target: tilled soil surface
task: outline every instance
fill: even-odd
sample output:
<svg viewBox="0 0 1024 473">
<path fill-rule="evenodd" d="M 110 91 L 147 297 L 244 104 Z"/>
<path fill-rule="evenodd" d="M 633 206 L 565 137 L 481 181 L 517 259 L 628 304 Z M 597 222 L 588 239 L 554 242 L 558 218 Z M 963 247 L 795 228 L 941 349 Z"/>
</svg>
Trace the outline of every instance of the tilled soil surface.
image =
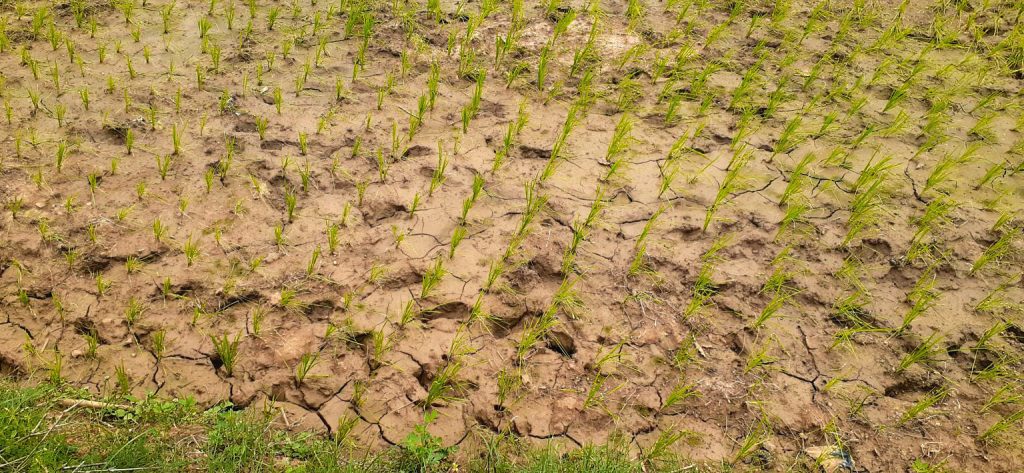
<svg viewBox="0 0 1024 473">
<path fill-rule="evenodd" d="M 60 380 L 104 394 L 174 397 L 280 409 L 280 422 L 300 430 L 348 431 L 367 448 L 399 443 L 430 408 L 440 413 L 429 429 L 451 445 L 496 432 L 572 447 L 622 435 L 641 455 L 662 448 L 695 461 L 770 470 L 808 469 L 886 471 L 941 465 L 956 471 L 1013 471 L 1023 467 L 1021 217 L 1024 189 L 1021 92 L 1024 39 L 1020 2 L 921 2 L 695 1 L 511 2 L 415 2 L 126 2 L 0 2 L 0 90 L 7 112 L 0 126 L 0 199 L 0 373 L 31 382 Z"/>
</svg>

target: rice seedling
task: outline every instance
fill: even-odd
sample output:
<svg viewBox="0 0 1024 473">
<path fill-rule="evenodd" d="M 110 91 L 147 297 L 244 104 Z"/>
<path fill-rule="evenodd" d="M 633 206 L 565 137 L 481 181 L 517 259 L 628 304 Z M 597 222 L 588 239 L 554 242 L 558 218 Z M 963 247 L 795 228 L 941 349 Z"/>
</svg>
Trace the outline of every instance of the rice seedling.
<svg viewBox="0 0 1024 473">
<path fill-rule="evenodd" d="M 850 207 L 850 216 L 847 222 L 847 233 L 841 245 L 846 246 L 870 227 L 874 225 L 885 208 L 886 198 L 886 187 L 888 175 L 885 171 L 866 178 L 863 172 L 854 187 L 856 193 Z"/>
<path fill-rule="evenodd" d="M 285 190 L 284 195 L 285 206 L 287 221 L 289 223 L 294 221 L 296 208 L 297 204 L 297 196 L 291 188 Z"/>
<path fill-rule="evenodd" d="M 732 459 L 732 464 L 737 464 L 747 459 L 756 453 L 757 449 L 763 444 L 769 440 L 770 431 L 764 423 L 759 421 L 756 425 L 752 427 L 749 431 L 738 443 L 737 449 Z"/>
<path fill-rule="evenodd" d="M 778 311 L 784 307 L 790 300 L 792 295 L 784 291 L 776 291 L 773 295 L 769 302 L 762 310 L 752 323 L 751 328 L 758 330 L 763 327 L 766 322 L 778 316 Z"/>
<path fill-rule="evenodd" d="M 107 293 L 111 287 L 113 283 L 105 278 L 104 278 L 102 274 L 97 274 L 95 278 L 96 290 L 98 297 L 101 297 Z"/>
<path fill-rule="evenodd" d="M 132 382 L 122 360 L 115 368 L 115 384 L 117 388 L 117 392 L 121 395 L 127 395 L 130 393 Z"/>
<path fill-rule="evenodd" d="M 645 259 L 647 247 L 647 240 L 659 217 L 667 208 L 663 206 L 658 208 L 647 221 L 638 236 L 634 246 L 634 255 L 629 267 L 629 275 L 634 276 L 640 274 L 649 274 L 652 272 L 646 263 Z"/>
<path fill-rule="evenodd" d="M 960 156 L 948 155 L 944 156 L 936 165 L 927 179 L 923 188 L 922 193 L 928 192 L 947 181 L 958 167 L 971 161 L 976 148 L 967 148 Z"/>
<path fill-rule="evenodd" d="M 999 263 L 1016 252 L 1014 245 L 1021 235 L 1021 228 L 1012 228 L 1002 233 L 998 239 L 982 252 L 971 266 L 970 273 L 974 274 L 983 269 Z"/>
<path fill-rule="evenodd" d="M 193 241 L 193 235 L 190 234 L 183 246 L 182 251 L 186 258 L 187 266 L 191 267 L 200 254 L 200 250 L 198 245 L 198 241 Z M 154 229 L 155 232 L 155 226 Z"/>
<path fill-rule="evenodd" d="M 808 177 L 809 168 L 817 159 L 813 153 L 808 153 L 798 162 L 789 175 L 789 181 L 779 200 L 779 205 L 785 205 L 794 196 L 800 193 L 806 188 Z"/>
<path fill-rule="evenodd" d="M 925 270 L 919 278 L 911 292 L 907 296 L 907 300 L 912 304 L 910 310 L 905 314 L 902 323 L 895 333 L 903 333 L 916 319 L 935 306 L 940 294 L 936 289 L 935 267 L 933 266 Z"/>
<path fill-rule="evenodd" d="M 1001 321 L 995 324 L 984 332 L 979 338 L 972 349 L 972 351 L 979 352 L 989 350 L 995 348 L 990 344 L 995 337 L 1000 335 L 1012 326 L 1009 322 Z"/>
<path fill-rule="evenodd" d="M 903 357 L 896 368 L 896 372 L 902 372 L 914 365 L 920 363 L 927 363 L 937 361 L 940 354 L 944 352 L 943 348 L 937 345 L 942 341 L 942 336 L 934 332 L 916 348 Z"/>
<path fill-rule="evenodd" d="M 710 301 L 712 297 L 718 293 L 719 289 L 718 285 L 714 282 L 713 277 L 714 268 L 713 263 L 705 262 L 702 266 L 693 285 L 691 300 L 683 312 L 684 317 L 688 318 L 696 314 Z"/>
<path fill-rule="evenodd" d="M 462 368 L 462 364 L 458 361 L 448 361 L 435 375 L 428 388 L 422 403 L 424 409 L 429 410 L 439 403 L 448 403 L 458 399 L 459 394 L 462 389 L 462 383 L 457 378 Z"/>
<path fill-rule="evenodd" d="M 932 255 L 933 233 L 949 221 L 949 214 L 960 205 L 945 195 L 939 195 L 926 206 L 923 214 L 916 219 L 917 227 L 907 251 L 907 259 L 911 261 L 930 259 Z"/>
<path fill-rule="evenodd" d="M 312 277 L 316 271 L 318 261 L 321 254 L 321 248 L 318 244 L 313 250 L 311 254 L 310 258 L 307 263 L 306 270 L 306 277 Z"/>
<path fill-rule="evenodd" d="M 326 227 L 326 235 L 329 254 L 334 255 L 336 252 L 340 243 L 339 231 L 340 227 L 337 223 L 329 222 Z"/>
<path fill-rule="evenodd" d="M 370 351 L 370 357 L 369 362 L 371 369 L 376 369 L 386 364 L 386 357 L 390 352 L 393 347 L 394 341 L 390 335 L 385 334 L 383 328 L 372 330 L 371 335 L 372 344 Z M 354 404 L 358 405 L 357 403 L 353 402 Z"/>
<path fill-rule="evenodd" d="M 740 149 L 732 157 L 726 171 L 726 174 L 720 185 L 713 202 L 709 205 L 706 212 L 702 230 L 706 232 L 708 227 L 723 204 L 725 204 L 728 197 L 739 189 L 743 184 L 744 178 L 742 174 L 746 166 L 752 158 L 752 153 Z"/>
<path fill-rule="evenodd" d="M 931 391 L 921 399 L 909 407 L 901 416 L 896 425 L 903 425 L 912 420 L 919 417 L 922 414 L 947 398 L 951 393 L 950 389 L 946 387 L 940 387 Z"/>
<path fill-rule="evenodd" d="M 225 334 L 219 337 L 210 335 L 211 342 L 214 346 L 215 356 L 215 360 L 223 369 L 226 376 L 231 377 L 233 374 L 237 358 L 241 334 L 237 333 L 232 340 Z"/>
<path fill-rule="evenodd" d="M 689 399 L 701 396 L 701 394 L 696 388 L 696 383 L 686 383 L 680 380 L 664 398 L 661 408 L 662 411 L 669 409 L 682 403 Z"/>
<path fill-rule="evenodd" d="M 1010 429 L 1024 421 L 1024 409 L 1020 409 L 1008 415 L 1004 416 L 998 421 L 983 432 L 978 438 L 982 441 L 991 441 L 996 436 Z"/>
<path fill-rule="evenodd" d="M 780 359 L 770 354 L 772 347 L 768 342 L 750 352 L 744 368 L 744 373 L 748 373 L 765 368 L 775 363 Z"/>
<path fill-rule="evenodd" d="M 295 369 L 295 385 L 300 387 L 310 374 L 310 373 L 320 361 L 320 352 L 314 352 L 310 353 L 303 353 Z"/>
<path fill-rule="evenodd" d="M 443 184 L 446 178 L 445 172 L 446 173 L 449 162 L 449 158 L 444 155 L 443 144 L 439 139 L 438 144 L 438 162 L 433 172 L 428 193 L 428 196 L 432 196 L 435 191 Z"/>
<path fill-rule="evenodd" d="M 612 163 L 618 160 L 619 157 L 626 152 L 632 139 L 631 134 L 633 127 L 633 123 L 628 114 L 623 114 L 615 127 L 612 138 L 608 146 L 605 157 L 606 162 Z"/>
<path fill-rule="evenodd" d="M 1007 292 L 1020 282 L 1022 275 L 1019 273 L 1006 279 L 994 288 L 975 304 L 974 311 L 980 313 L 999 313 L 1008 311 L 1019 310 L 1024 307 L 1021 303 L 1013 301 L 1007 298 Z"/>
<path fill-rule="evenodd" d="M 446 274 L 447 272 L 444 267 L 442 258 L 440 257 L 435 259 L 434 263 L 425 270 L 422 279 L 422 284 L 420 296 L 421 299 L 425 299 L 429 297 L 437 287 Z"/>
</svg>

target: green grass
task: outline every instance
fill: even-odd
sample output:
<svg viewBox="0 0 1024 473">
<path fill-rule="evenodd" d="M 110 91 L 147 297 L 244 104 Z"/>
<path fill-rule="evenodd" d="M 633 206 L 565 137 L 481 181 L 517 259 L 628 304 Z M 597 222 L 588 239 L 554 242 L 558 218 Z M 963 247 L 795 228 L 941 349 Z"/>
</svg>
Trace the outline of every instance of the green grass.
<svg viewBox="0 0 1024 473">
<path fill-rule="evenodd" d="M 614 437 L 607 443 L 565 451 L 550 443 L 537 449 L 508 434 L 479 433 L 460 446 L 447 445 L 425 429 L 435 416 L 429 415 L 396 446 L 374 452 L 361 451 L 350 443 L 321 434 L 288 432 L 278 429 L 266 413 L 257 409 L 237 410 L 227 402 L 202 411 L 192 400 L 161 400 L 154 397 L 138 400 L 127 398 L 110 399 L 111 408 L 69 407 L 59 404 L 58 399 L 90 399 L 89 393 L 59 385 L 20 386 L 0 379 L 0 470 L 8 472 L 96 471 L 325 472 L 431 472 L 454 471 L 519 472 L 611 472 L 678 471 L 681 465 L 674 456 L 660 456 L 655 471 L 653 462 L 629 453 L 624 442 Z"/>
</svg>

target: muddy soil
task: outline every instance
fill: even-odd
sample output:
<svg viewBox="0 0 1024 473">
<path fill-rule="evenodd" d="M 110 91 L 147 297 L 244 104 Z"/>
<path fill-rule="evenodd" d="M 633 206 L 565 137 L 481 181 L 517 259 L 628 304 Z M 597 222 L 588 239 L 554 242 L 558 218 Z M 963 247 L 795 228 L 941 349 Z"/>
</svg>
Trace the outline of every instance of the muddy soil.
<svg viewBox="0 0 1024 473">
<path fill-rule="evenodd" d="M 345 424 L 363 447 L 398 444 L 431 408 L 441 414 L 429 429 L 450 444 L 477 441 L 491 431 L 572 448 L 620 435 L 641 455 L 668 432 L 682 433 L 668 451 L 698 462 L 764 470 L 815 469 L 820 452 L 843 451 L 859 471 L 905 471 L 915 461 L 959 471 L 1020 470 L 1021 358 L 1023 354 L 1020 212 L 1024 198 L 1019 8 L 1007 2 L 906 2 L 904 13 L 888 2 L 692 2 L 525 2 L 520 14 L 503 2 L 441 3 L 437 15 L 422 2 L 218 2 L 1 2 L 0 89 L 8 115 L 0 125 L 0 201 L 0 373 L 31 383 L 60 380 L 101 394 L 173 397 L 273 410 L 287 427 L 335 433 Z"/>
</svg>

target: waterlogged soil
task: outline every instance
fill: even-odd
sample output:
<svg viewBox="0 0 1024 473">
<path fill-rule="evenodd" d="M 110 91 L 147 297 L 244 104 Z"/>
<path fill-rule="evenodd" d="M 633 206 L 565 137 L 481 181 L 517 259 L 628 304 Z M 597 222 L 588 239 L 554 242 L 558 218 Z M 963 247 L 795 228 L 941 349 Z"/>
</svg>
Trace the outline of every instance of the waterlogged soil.
<svg viewBox="0 0 1024 473">
<path fill-rule="evenodd" d="M 437 16 L 421 2 L 334 2 L 176 3 L 164 21 L 162 0 L 127 5 L 93 2 L 2 2 L 0 80 L 8 118 L 1 124 L 0 373 L 31 383 L 60 381 L 101 394 L 173 397 L 269 410 L 288 428 L 345 434 L 369 449 L 400 443 L 430 408 L 440 414 L 429 429 L 447 444 L 466 445 L 498 432 L 563 449 L 620 437 L 636 454 L 649 454 L 658 439 L 674 439 L 664 451 L 701 464 L 770 470 L 906 471 L 914 461 L 961 471 L 1013 471 L 1021 468 L 1021 360 L 1024 354 L 1019 211 L 1024 200 L 1021 115 L 1020 16 L 1009 2 L 909 2 L 901 15 L 892 2 L 741 2 L 734 8 L 697 2 L 642 2 L 642 15 L 623 2 L 566 2 L 550 10 L 526 1 L 514 46 L 497 62 L 495 40 L 511 31 L 512 7 L 442 2 Z M 413 134 L 410 130 L 436 61 L 439 73 L 435 102 Z M 476 112 L 463 132 L 463 109 L 473 102 L 476 70 L 486 72 Z M 608 150 L 625 116 L 630 125 L 621 153 Z M 522 109 L 528 120 L 506 148 L 504 139 Z M 237 343 L 237 354 L 217 350 L 214 339 Z M 566 116 L 578 118 L 560 147 Z M 557 20 L 576 15 L 555 40 Z M 372 14 L 372 35 L 366 40 L 363 26 Z"/>
</svg>

